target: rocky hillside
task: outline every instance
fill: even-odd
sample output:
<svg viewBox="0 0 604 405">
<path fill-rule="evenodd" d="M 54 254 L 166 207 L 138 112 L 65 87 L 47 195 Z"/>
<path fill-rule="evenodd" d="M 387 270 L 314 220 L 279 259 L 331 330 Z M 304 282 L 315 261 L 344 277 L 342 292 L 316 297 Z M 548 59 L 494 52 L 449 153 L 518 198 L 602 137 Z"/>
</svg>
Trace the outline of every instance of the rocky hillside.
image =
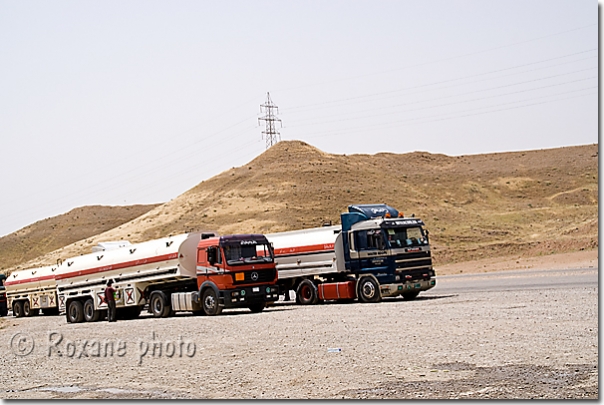
<svg viewBox="0 0 604 405">
<path fill-rule="evenodd" d="M 273 232 L 320 226 L 325 222 L 339 223 L 339 213 L 352 203 L 387 203 L 410 215 L 421 217 L 430 229 L 436 263 L 442 264 L 517 253 L 532 256 L 597 248 L 598 241 L 598 144 L 545 150 L 452 157 L 422 152 L 405 154 L 345 155 L 327 154 L 301 141 L 282 141 L 244 166 L 231 169 L 203 182 L 176 198 L 145 213 L 136 219 L 93 237 L 87 237 L 62 249 L 20 265 L 28 266 L 55 262 L 57 258 L 86 253 L 99 241 L 125 239 L 136 242 L 194 230 L 214 230 L 223 233 Z"/>
<path fill-rule="evenodd" d="M 28 261 L 80 240 L 105 232 L 131 220 L 158 206 L 154 205 L 112 206 L 91 206 L 76 208 L 64 214 L 38 221 L 13 233 L 0 238 L 0 271 Z"/>
</svg>

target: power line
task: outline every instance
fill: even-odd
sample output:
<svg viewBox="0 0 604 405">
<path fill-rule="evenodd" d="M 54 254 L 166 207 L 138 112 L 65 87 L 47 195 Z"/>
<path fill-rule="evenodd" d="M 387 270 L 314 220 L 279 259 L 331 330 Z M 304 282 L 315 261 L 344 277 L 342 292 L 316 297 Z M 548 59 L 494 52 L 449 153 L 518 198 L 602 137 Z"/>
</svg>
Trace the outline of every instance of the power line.
<svg viewBox="0 0 604 405">
<path fill-rule="evenodd" d="M 308 111 L 326 107 L 323 106 L 330 104 L 341 105 L 360 103 L 366 103 L 366 99 L 393 93 L 399 93 L 405 91 L 423 88 L 451 82 L 498 73 L 506 71 L 543 63 L 578 55 L 585 53 L 597 51 L 597 49 L 590 49 L 583 51 L 557 57 L 501 69 L 499 69 L 472 75 L 459 77 L 436 82 L 428 83 L 416 86 L 401 88 L 394 90 L 351 97 L 337 100 L 327 101 L 317 104 L 318 103 L 290 107 L 286 108 L 283 114 L 287 114 L 293 110 L 303 109 L 303 111 Z M 555 67 L 586 60 L 592 57 L 548 66 L 532 70 L 533 71 Z M 450 86 L 445 88 L 469 84 L 491 79 L 484 79 L 478 81 L 462 83 L 458 85 Z M 508 76 L 526 73 L 532 71 L 524 71 L 522 72 L 513 73 Z M 387 98 L 392 98 L 389 96 L 371 100 L 372 101 Z M 507 76 L 498 76 L 502 78 Z"/>
<path fill-rule="evenodd" d="M 318 125 L 337 122 L 348 122 L 352 120 L 356 120 L 396 114 L 403 112 L 407 112 L 453 105 L 478 101 L 499 97 L 539 90 L 575 83 L 596 78 L 598 76 L 590 76 L 590 77 L 527 89 L 467 100 L 441 104 L 409 110 L 399 110 L 392 112 L 387 112 L 379 114 L 374 114 L 362 116 L 357 115 L 351 118 L 346 118 L 309 122 L 305 120 L 294 122 L 294 125 L 287 126 L 289 128 L 297 128 L 303 126 L 314 125 Z M 409 106 L 451 98 L 494 90 L 521 85 L 560 76 L 567 75 L 563 74 L 561 75 L 553 76 L 515 83 L 457 94 L 430 99 L 410 102 L 400 104 L 392 105 L 386 108 L 395 108 L 405 106 Z M 368 112 L 378 110 L 383 110 L 383 108 L 366 110 Z M 597 69 L 593 68 L 576 71 L 581 72 L 586 70 Z M 330 117 L 336 117 L 344 114 L 337 114 Z M 570 72 L 569 74 L 576 72 Z"/>
<path fill-rule="evenodd" d="M 505 106 L 510 104 L 525 103 L 529 101 L 545 98 L 550 96 L 545 96 L 494 105 L 459 111 L 452 116 L 450 112 L 444 115 L 437 115 L 425 117 L 410 118 L 388 122 L 381 124 L 361 127 L 357 126 L 353 128 L 345 128 L 340 130 L 319 132 L 312 133 L 304 137 L 309 139 L 334 135 L 346 134 L 363 132 L 369 129 L 376 129 L 399 128 L 404 126 L 433 123 L 435 122 L 455 119 L 475 116 L 510 110 L 518 109 L 560 101 L 568 100 L 598 93 L 592 92 L 570 97 L 547 100 L 539 102 L 480 112 L 474 112 L 480 110 Z M 555 96 L 564 95 L 592 89 L 596 89 L 596 87 L 590 87 L 552 95 Z M 412 121 L 419 121 L 426 120 L 428 121 L 417 122 L 413 123 Z"/>
<path fill-rule="evenodd" d="M 587 25 L 567 30 L 547 35 L 526 40 L 477 51 L 436 60 L 429 61 L 397 68 L 350 77 L 318 83 L 314 83 L 283 89 L 285 91 L 316 86 L 320 86 L 337 82 L 353 80 L 361 78 L 385 74 L 399 71 L 411 68 L 415 68 L 424 66 L 453 60 L 486 53 L 493 51 L 524 44 L 568 33 L 596 26 L 599 24 L 590 24 Z"/>
</svg>

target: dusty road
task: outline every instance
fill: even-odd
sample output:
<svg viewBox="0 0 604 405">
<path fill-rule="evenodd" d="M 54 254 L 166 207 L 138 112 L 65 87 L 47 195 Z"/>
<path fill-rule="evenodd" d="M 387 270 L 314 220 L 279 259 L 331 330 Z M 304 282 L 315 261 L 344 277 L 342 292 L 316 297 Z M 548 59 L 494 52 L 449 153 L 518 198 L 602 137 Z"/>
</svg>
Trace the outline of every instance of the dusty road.
<svg viewBox="0 0 604 405">
<path fill-rule="evenodd" d="M 3 398 L 441 398 L 598 398 L 598 292 L 597 268 L 578 271 L 510 272 L 500 274 L 447 276 L 439 278 L 437 286 L 414 301 L 390 300 L 377 304 L 329 304 L 307 307 L 281 303 L 259 314 L 232 310 L 221 317 L 198 317 L 183 315 L 166 319 L 144 318 L 114 323 L 67 324 L 64 317 L 8 318 L 0 319 L 0 390 Z"/>
</svg>

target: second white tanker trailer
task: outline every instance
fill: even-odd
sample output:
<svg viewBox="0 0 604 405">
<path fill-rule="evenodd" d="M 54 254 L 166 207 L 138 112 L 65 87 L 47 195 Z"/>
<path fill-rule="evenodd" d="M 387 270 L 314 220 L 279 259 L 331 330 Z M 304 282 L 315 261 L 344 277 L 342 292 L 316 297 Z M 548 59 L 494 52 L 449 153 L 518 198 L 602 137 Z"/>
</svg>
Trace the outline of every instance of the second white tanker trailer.
<svg viewBox="0 0 604 405">
<path fill-rule="evenodd" d="M 436 283 L 428 234 L 421 219 L 405 217 L 395 209 L 385 204 L 349 205 L 349 212 L 341 214 L 341 225 L 270 234 L 265 235 L 273 246 L 278 273 L 280 290 L 287 294 L 290 289 L 296 291 L 296 299 L 299 304 L 313 304 L 325 300 L 352 300 L 356 298 L 362 302 L 379 302 L 381 298 L 401 295 L 406 299 L 413 299 L 421 292 L 434 287 Z"/>
<path fill-rule="evenodd" d="M 5 289 L 7 300 L 7 308 L 12 309 L 14 317 L 20 317 L 24 316 L 28 317 L 38 315 L 41 309 L 44 315 L 55 315 L 59 313 L 55 277 L 59 265 L 53 265 L 16 271 L 12 272 L 4 281 Z"/>
</svg>

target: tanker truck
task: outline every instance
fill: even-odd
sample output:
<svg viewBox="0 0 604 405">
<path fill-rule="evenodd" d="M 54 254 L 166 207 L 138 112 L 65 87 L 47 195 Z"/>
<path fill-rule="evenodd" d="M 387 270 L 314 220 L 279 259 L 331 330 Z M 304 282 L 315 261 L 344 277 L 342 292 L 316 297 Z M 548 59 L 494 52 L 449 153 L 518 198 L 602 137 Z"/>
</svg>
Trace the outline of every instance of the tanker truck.
<svg viewBox="0 0 604 405">
<path fill-rule="evenodd" d="M 267 304 L 278 300 L 277 273 L 271 248 L 265 237 L 258 234 L 219 236 L 214 233 L 189 233 L 105 250 L 65 260 L 56 273 L 56 286 L 60 311 L 65 313 L 69 323 L 98 321 L 107 311 L 104 293 L 107 281 L 111 279 L 117 296 L 116 303 L 119 318 L 136 318 L 146 304 L 153 317 L 167 317 L 178 311 L 187 311 L 202 315 L 219 315 L 223 308 L 248 308 L 253 312 L 261 312 Z"/>
<path fill-rule="evenodd" d="M 11 308 L 15 317 L 27 317 L 38 315 L 41 309 L 44 315 L 55 315 L 59 314 L 57 301 L 55 274 L 59 266 L 55 265 L 28 269 L 12 272 L 4 282 L 7 301 L 7 308 Z"/>
<path fill-rule="evenodd" d="M 341 214 L 341 225 L 269 234 L 265 235 L 274 248 L 280 291 L 288 295 L 290 290 L 296 291 L 296 300 L 298 304 L 308 305 L 327 300 L 351 301 L 357 298 L 361 302 L 378 302 L 384 297 L 400 296 L 409 300 L 416 298 L 419 293 L 434 287 L 436 283 L 428 235 L 424 222 L 418 218 L 409 218 L 386 204 L 349 205 L 348 212 Z"/>
</svg>

